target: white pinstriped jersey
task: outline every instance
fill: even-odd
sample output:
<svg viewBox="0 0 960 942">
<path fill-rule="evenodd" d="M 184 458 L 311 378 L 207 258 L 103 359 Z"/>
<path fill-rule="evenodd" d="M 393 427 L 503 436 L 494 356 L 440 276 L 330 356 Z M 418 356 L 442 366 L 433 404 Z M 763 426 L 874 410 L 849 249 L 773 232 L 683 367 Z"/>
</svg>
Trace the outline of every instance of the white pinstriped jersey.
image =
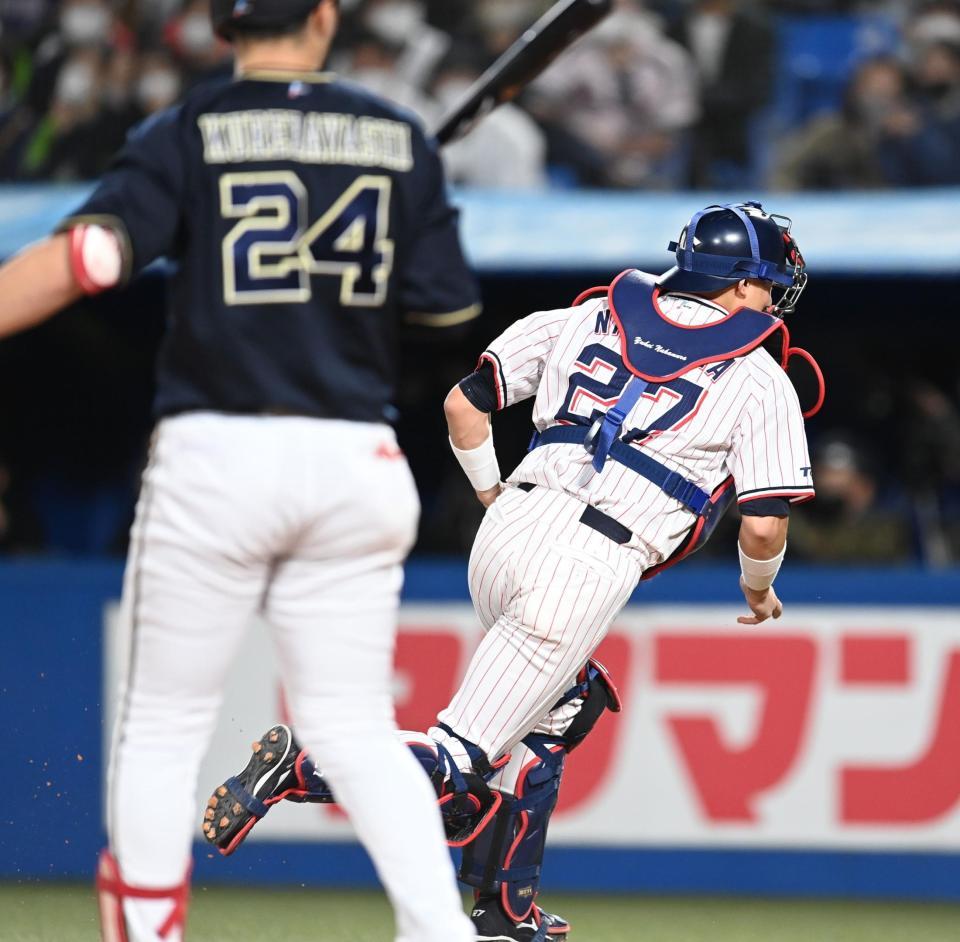
<svg viewBox="0 0 960 942">
<path fill-rule="evenodd" d="M 627 416 L 622 429 L 648 430 L 642 449 L 710 493 L 732 473 L 740 502 L 766 497 L 784 497 L 792 503 L 810 499 L 814 491 L 802 414 L 795 390 L 784 372 L 767 352 L 759 348 L 742 357 L 697 368 L 668 383 L 650 387 Z M 620 339 L 605 299 L 593 299 L 574 308 L 535 313 L 512 324 L 480 357 L 494 367 L 499 409 L 535 395 L 533 419 L 538 431 L 557 424 L 580 424 L 610 407 L 618 398 L 628 377 L 620 355 Z M 580 445 L 552 444 L 531 451 L 507 480 L 512 483 L 528 482 L 567 493 L 602 510 L 629 528 L 635 535 L 631 544 L 645 554 L 645 569 L 667 558 L 683 539 L 695 518 L 687 508 L 633 471 L 609 459 L 599 475 L 591 471 L 591 458 Z M 660 309 L 679 325 L 694 327 L 720 320 L 729 312 L 700 298 L 677 294 L 659 298 Z"/>
</svg>

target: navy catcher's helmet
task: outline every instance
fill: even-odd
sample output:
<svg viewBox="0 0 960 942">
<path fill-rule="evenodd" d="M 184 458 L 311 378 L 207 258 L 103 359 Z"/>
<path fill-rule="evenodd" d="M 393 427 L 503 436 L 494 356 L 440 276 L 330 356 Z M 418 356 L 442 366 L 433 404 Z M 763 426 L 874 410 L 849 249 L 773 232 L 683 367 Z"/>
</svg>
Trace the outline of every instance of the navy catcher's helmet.
<svg viewBox="0 0 960 942">
<path fill-rule="evenodd" d="M 261 30 L 265 31 L 281 29 L 301 23 L 324 0 L 212 0 L 211 11 L 214 29 L 218 36 L 230 40 L 234 34 L 234 26 L 247 31 Z"/>
<path fill-rule="evenodd" d="M 658 284 L 663 291 L 706 293 L 718 291 L 743 279 L 767 280 L 782 289 L 782 294 L 768 311 L 781 317 L 793 311 L 807 281 L 803 259 L 790 233 L 791 221 L 788 217 L 767 214 L 758 201 L 738 204 L 711 205 L 694 215 L 682 232 L 679 241 L 670 243 L 667 249 L 676 253 L 677 265 L 658 278 Z"/>
</svg>

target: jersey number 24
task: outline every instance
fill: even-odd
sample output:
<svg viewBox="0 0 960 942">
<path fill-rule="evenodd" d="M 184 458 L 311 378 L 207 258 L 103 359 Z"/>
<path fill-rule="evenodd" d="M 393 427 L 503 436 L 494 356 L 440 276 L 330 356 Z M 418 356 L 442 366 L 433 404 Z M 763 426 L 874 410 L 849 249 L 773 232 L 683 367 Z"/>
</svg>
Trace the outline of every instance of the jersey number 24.
<svg viewBox="0 0 960 942">
<path fill-rule="evenodd" d="M 311 277 L 317 274 L 339 277 L 341 305 L 376 307 L 384 303 L 393 262 L 394 244 L 388 237 L 392 180 L 382 175 L 361 175 L 312 223 L 308 193 L 299 176 L 291 170 L 223 174 L 220 179 L 221 212 L 225 218 L 238 220 L 223 241 L 222 252 L 225 303 L 232 305 L 310 302 L 312 295 Z"/>
</svg>

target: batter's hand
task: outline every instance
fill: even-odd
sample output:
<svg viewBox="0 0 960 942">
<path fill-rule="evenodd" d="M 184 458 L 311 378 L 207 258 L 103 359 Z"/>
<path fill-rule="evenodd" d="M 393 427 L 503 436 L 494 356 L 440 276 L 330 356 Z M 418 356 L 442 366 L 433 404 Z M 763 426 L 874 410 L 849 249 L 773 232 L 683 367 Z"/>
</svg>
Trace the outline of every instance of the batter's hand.
<svg viewBox="0 0 960 942">
<path fill-rule="evenodd" d="M 782 615 L 783 607 L 772 586 L 765 590 L 760 591 L 749 588 L 741 575 L 740 586 L 748 605 L 754 614 L 750 616 L 741 616 L 736 619 L 738 623 L 746 625 L 757 625 L 771 617 L 777 619 Z"/>
<path fill-rule="evenodd" d="M 502 492 L 505 486 L 500 482 L 495 486 L 486 490 L 475 492 L 478 499 L 485 508 L 493 504 Z"/>
</svg>

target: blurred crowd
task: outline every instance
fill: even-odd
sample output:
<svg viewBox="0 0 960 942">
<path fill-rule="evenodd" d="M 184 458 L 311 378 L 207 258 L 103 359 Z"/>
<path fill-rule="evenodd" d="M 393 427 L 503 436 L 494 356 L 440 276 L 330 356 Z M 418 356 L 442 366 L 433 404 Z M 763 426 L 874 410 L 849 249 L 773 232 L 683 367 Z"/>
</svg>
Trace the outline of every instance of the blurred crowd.
<svg viewBox="0 0 960 942">
<path fill-rule="evenodd" d="M 458 183 L 494 187 L 721 188 L 746 186 L 794 189 L 941 185 L 960 181 L 960 1 L 852 0 L 617 0 L 616 12 L 527 89 L 516 104 L 498 110 L 446 154 L 452 176 Z M 133 123 L 172 103 L 193 84 L 231 71 L 230 51 L 211 31 L 206 0 L 0 0 L 0 180 L 74 180 L 94 177 L 103 169 Z M 329 67 L 413 109 L 431 126 L 495 57 L 552 3 L 543 0 L 342 0 L 343 26 Z"/>
<path fill-rule="evenodd" d="M 773 0 L 618 0 L 616 13 L 557 62 L 514 103 L 495 112 L 444 153 L 454 182 L 485 187 L 725 188 L 842 189 L 960 184 L 960 1 Z M 930 318 L 914 346 L 938 357 L 936 382 L 926 361 L 915 369 L 882 330 L 871 355 L 848 356 L 863 337 L 848 312 L 868 308 L 880 322 L 893 323 L 908 302 L 915 332 L 922 312 L 942 308 L 941 288 L 900 299 L 889 288 L 834 285 L 811 305 L 822 312 L 815 349 L 830 356 L 828 411 L 810 427 L 818 499 L 794 516 L 790 554 L 821 563 L 905 562 L 947 565 L 960 559 L 960 402 L 953 356 L 938 340 L 941 327 Z M 163 323 L 154 282 L 88 307 L 82 318 L 66 318 L 0 346 L 0 401 L 17 402 L 17 409 L 0 410 L 0 552 L 47 551 L 86 554 L 123 551 L 149 426 L 150 363 Z M 0 181 L 71 181 L 95 178 L 105 167 L 133 124 L 174 102 L 195 83 L 232 73 L 231 51 L 213 35 L 206 0 L 0 0 Z M 551 0 L 341 0 L 343 23 L 329 68 L 411 108 L 431 127 Z M 467 355 L 444 362 L 445 372 L 407 370 L 400 433 L 424 491 L 420 552 L 465 553 L 478 523 L 479 507 L 446 451 L 436 402 L 471 365 Z M 484 343 L 517 314 L 516 284 L 485 285 Z M 530 416 L 503 415 L 504 468 L 519 460 Z M 717 536 L 702 556 L 729 555 L 730 540 Z M 568 289 L 543 283 L 540 294 Z"/>
</svg>

